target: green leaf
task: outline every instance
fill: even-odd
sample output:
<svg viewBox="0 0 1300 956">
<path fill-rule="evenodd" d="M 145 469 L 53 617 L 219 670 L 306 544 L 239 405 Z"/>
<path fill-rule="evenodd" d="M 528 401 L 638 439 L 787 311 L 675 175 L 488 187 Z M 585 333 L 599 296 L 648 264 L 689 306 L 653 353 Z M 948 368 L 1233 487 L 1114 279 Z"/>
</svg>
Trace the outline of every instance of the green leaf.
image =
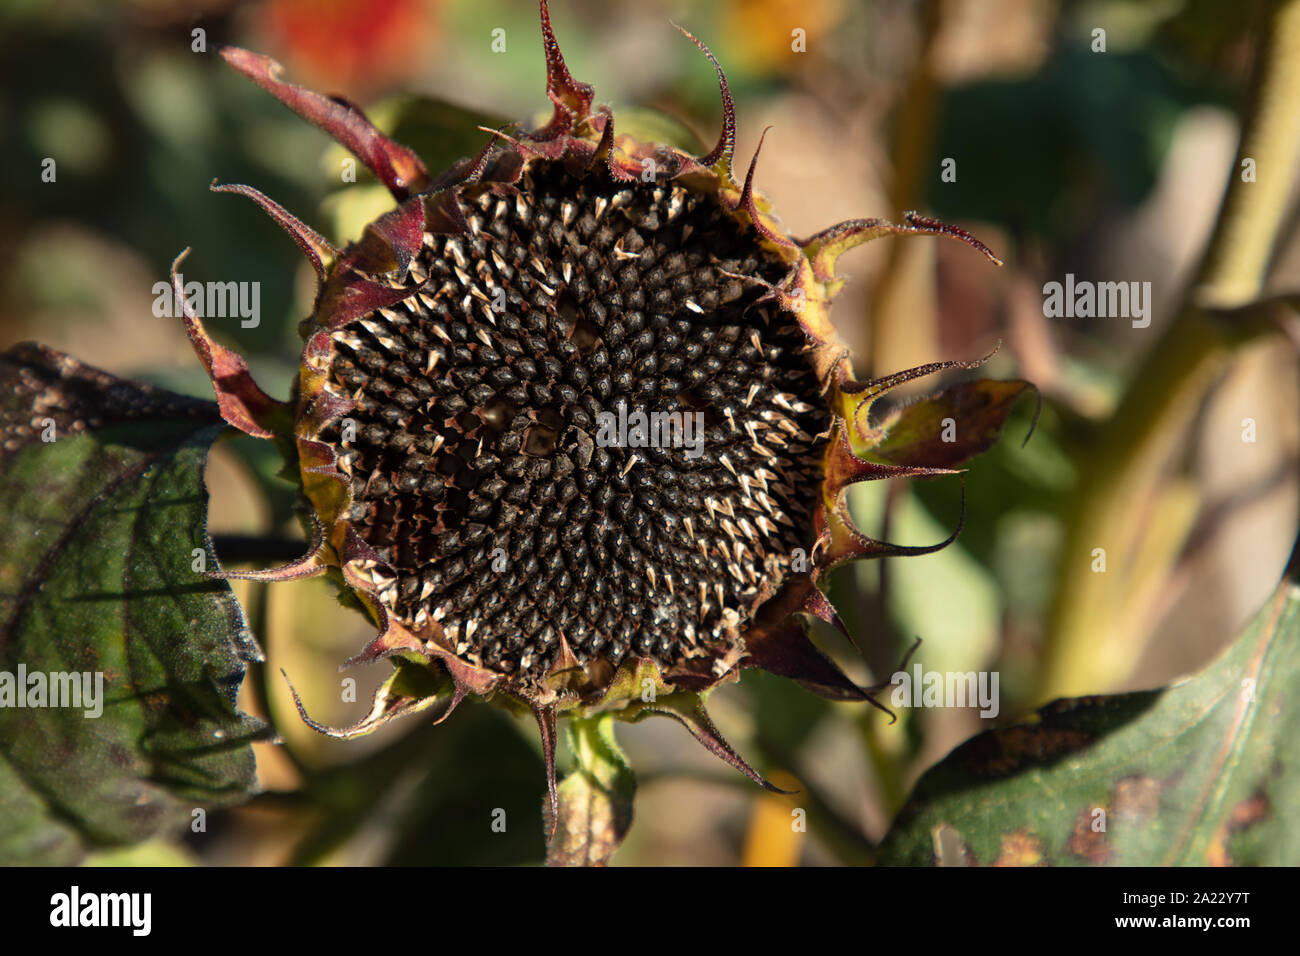
<svg viewBox="0 0 1300 956">
<path fill-rule="evenodd" d="M 0 517 L 7 541 L 0 555 L 0 863 L 73 863 L 95 848 L 129 845 L 188 826 L 195 812 L 245 800 L 256 782 L 250 741 L 264 735 L 262 723 L 235 710 L 246 661 L 259 658 L 246 621 L 227 583 L 206 578 L 197 568 L 215 568 L 205 529 L 206 495 L 202 474 L 208 448 L 223 427 L 213 404 L 116 378 L 49 349 L 25 343 L 0 356 Z M 49 706 L 75 700 L 67 683 L 55 702 L 51 674 L 90 675 L 76 687 L 91 693 L 76 706 Z"/>
<path fill-rule="evenodd" d="M 559 819 L 548 852 L 547 863 L 553 866 L 578 866 L 607 865 L 629 830 L 632 821 L 635 786 L 634 776 L 614 736 L 614 715 L 607 713 L 589 718 L 570 718 L 567 722 L 567 737 L 577 765 L 559 786 Z"/>
<path fill-rule="evenodd" d="M 1295 865 L 1300 862 L 1300 828 L 1295 825 L 1295 808 L 1300 805 L 1300 696 L 1300 588 L 1286 581 L 1233 645 L 1200 675 L 1162 690 L 1057 701 L 1037 711 L 1037 720 L 977 735 L 924 775 L 880 848 L 879 862 L 889 865 L 955 863 L 1169 865 Z"/>
</svg>

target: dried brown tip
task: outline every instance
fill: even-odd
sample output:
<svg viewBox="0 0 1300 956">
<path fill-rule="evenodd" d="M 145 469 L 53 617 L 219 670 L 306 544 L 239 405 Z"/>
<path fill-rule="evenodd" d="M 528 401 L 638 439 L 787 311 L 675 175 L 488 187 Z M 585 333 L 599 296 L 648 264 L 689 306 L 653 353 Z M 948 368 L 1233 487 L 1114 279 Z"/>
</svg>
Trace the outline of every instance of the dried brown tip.
<svg viewBox="0 0 1300 956">
<path fill-rule="evenodd" d="M 564 134 L 588 117 L 594 93 L 593 86 L 575 80 L 569 71 L 552 28 L 547 0 L 539 0 L 539 8 L 547 68 L 547 95 L 556 106 L 551 122 L 544 128 L 533 134 L 532 138 L 542 141 L 553 139 Z"/>
<path fill-rule="evenodd" d="M 736 135 L 736 124 L 734 104 L 724 72 L 719 62 L 708 46 L 678 24 L 671 24 L 697 46 L 711 62 L 716 72 L 720 90 L 723 108 L 723 126 L 716 145 L 712 151 L 696 160 L 700 165 L 715 169 L 721 164 L 720 172 L 731 182 L 731 167 Z"/>
<path fill-rule="evenodd" d="M 311 263 L 319 279 L 323 281 L 327 274 L 326 262 L 334 260 L 338 254 L 337 250 L 322 236 L 309 226 L 290 213 L 282 206 L 255 188 L 246 185 L 236 184 L 221 185 L 215 178 L 210 185 L 210 190 L 215 192 L 240 194 L 257 202 L 266 213 L 292 237 Z"/>
<path fill-rule="evenodd" d="M 226 62 L 262 87 L 291 109 L 326 132 L 363 162 L 399 201 L 429 188 L 430 182 L 428 171 L 414 152 L 388 138 L 371 123 L 360 109 L 339 97 L 329 97 L 279 79 L 284 67 L 272 58 L 236 47 L 222 47 L 219 52 Z"/>
</svg>

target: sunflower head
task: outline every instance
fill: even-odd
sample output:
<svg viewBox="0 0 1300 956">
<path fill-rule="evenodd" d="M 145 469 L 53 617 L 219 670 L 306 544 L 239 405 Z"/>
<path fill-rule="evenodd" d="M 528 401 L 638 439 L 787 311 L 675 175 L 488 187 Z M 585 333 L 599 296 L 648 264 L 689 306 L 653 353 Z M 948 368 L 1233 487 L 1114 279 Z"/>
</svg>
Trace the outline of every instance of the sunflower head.
<svg viewBox="0 0 1300 956">
<path fill-rule="evenodd" d="M 844 498 L 847 485 L 869 478 L 942 475 L 991 444 L 1024 382 L 975 382 L 881 417 L 871 414 L 874 400 L 911 378 L 968 363 L 944 362 L 861 383 L 829 320 L 837 257 L 847 249 L 883 234 L 922 233 L 956 237 L 998 262 L 987 248 L 962 231 L 909 213 L 901 225 L 874 219 L 846 221 L 802 241 L 787 235 L 754 185 L 757 152 L 741 182 L 732 176 L 735 113 L 722 69 L 704 44 L 687 34 L 717 68 L 724 118 L 717 144 L 702 157 L 628 136 L 566 67 L 543 0 L 540 9 L 552 117 L 532 132 L 492 131 L 483 149 L 435 178 L 409 149 L 380 134 L 355 106 L 284 82 L 275 61 L 237 48 L 221 51 L 227 62 L 353 151 L 390 190 L 398 204 L 342 251 L 250 186 L 213 186 L 252 197 L 296 239 L 320 277 L 314 310 L 300 325 L 305 343 L 295 392 L 286 403 L 268 397 L 252 380 L 241 358 L 209 339 L 193 313 L 184 319 L 230 425 L 280 442 L 295 465 L 317 534 L 308 555 L 288 567 L 249 574 L 272 581 L 330 572 L 376 622 L 378 634 L 354 661 L 391 658 L 397 668 L 359 724 L 331 734 L 365 734 L 396 715 L 441 706 L 441 720 L 468 694 L 532 711 L 541 726 L 553 803 L 556 718 L 610 711 L 629 721 L 657 712 L 675 717 L 721 758 L 767 785 L 718 735 L 702 706 L 708 691 L 750 667 L 764 667 L 834 699 L 871 699 L 807 639 L 807 616 L 840 623 L 819 586 L 828 570 L 853 558 L 927 552 L 873 541 L 854 529 Z M 940 420 L 955 414 L 961 439 L 939 442 Z"/>
</svg>

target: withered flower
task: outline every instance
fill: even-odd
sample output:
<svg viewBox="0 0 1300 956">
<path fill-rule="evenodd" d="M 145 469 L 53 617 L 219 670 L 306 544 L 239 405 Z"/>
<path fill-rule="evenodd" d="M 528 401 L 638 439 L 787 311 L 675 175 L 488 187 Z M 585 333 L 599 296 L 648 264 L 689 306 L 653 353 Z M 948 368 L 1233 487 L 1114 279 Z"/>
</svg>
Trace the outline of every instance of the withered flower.
<svg viewBox="0 0 1300 956">
<path fill-rule="evenodd" d="M 241 358 L 209 339 L 196 315 L 186 312 L 187 329 L 211 375 L 225 420 L 251 435 L 279 440 L 295 464 L 318 529 L 310 553 L 288 567 L 245 575 L 278 581 L 330 571 L 364 608 L 380 631 L 354 662 L 391 658 L 398 667 L 360 723 L 335 735 L 364 734 L 394 716 L 441 704 L 443 720 L 467 694 L 531 710 L 540 724 L 554 809 L 556 718 L 610 712 L 629 721 L 660 712 L 680 720 L 710 751 L 767 785 L 720 737 L 703 708 L 705 695 L 751 666 L 789 677 L 832 699 L 869 700 L 805 635 L 806 615 L 840 623 L 819 586 L 829 570 L 853 558 L 926 553 L 943 546 L 906 548 L 871 540 L 853 527 L 844 496 L 849 484 L 868 479 L 942 475 L 991 444 L 1024 382 L 971 382 L 876 420 L 872 403 L 903 382 L 964 362 L 941 362 L 872 381 L 858 381 L 828 318 L 837 258 L 847 249 L 886 234 L 921 233 L 957 238 L 999 261 L 964 231 L 910 214 L 901 225 L 874 219 L 848 220 L 802 241 L 787 236 L 754 185 L 756 154 L 740 184 L 732 176 L 735 113 L 723 71 L 705 45 L 686 33 L 716 67 L 725 119 L 715 147 L 703 157 L 620 134 L 613 115 L 566 68 L 543 0 L 539 6 L 553 117 L 532 133 L 494 133 L 481 152 L 434 178 L 412 152 L 379 133 L 354 106 L 281 81 L 278 63 L 242 49 L 223 49 L 226 61 L 351 150 L 389 189 L 399 204 L 342 251 L 249 186 L 213 186 L 253 197 L 296 240 L 320 276 L 314 311 L 300 326 L 305 342 L 296 389 L 286 404 L 258 389 Z M 957 421 L 956 440 L 940 441 L 941 420 Z"/>
</svg>

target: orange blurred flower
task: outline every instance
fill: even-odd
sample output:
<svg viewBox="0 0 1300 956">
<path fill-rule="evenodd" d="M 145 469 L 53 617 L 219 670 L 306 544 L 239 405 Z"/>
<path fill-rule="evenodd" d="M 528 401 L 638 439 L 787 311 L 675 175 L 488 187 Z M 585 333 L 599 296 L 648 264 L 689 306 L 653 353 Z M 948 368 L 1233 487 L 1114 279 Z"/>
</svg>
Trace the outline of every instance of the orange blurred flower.
<svg viewBox="0 0 1300 956">
<path fill-rule="evenodd" d="M 436 34 L 437 0 L 369 0 L 365 4 L 349 0 L 271 0 L 258 8 L 257 28 L 265 41 L 294 72 L 327 89 L 345 89 L 361 97 L 409 79 L 426 59 L 431 37 Z"/>
</svg>

